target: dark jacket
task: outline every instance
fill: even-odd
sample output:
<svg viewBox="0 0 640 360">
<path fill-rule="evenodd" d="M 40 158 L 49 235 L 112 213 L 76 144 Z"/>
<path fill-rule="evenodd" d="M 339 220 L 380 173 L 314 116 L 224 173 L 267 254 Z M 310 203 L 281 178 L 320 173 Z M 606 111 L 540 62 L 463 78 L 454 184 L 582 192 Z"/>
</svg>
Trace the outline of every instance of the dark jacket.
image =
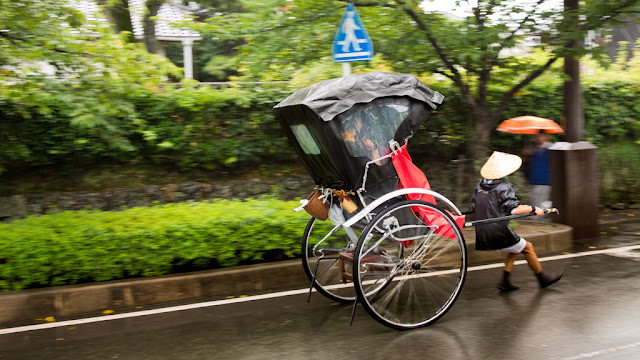
<svg viewBox="0 0 640 360">
<path fill-rule="evenodd" d="M 515 190 L 512 184 L 503 179 L 490 181 L 488 184 L 483 179 L 478 183 L 471 199 L 471 209 L 475 211 L 476 216 L 476 220 L 493 218 L 511 215 L 511 211 L 521 204 L 515 194 Z M 476 235 L 476 250 L 499 250 L 514 245 L 520 241 L 520 237 L 508 226 L 508 220 L 475 225 Z"/>
</svg>

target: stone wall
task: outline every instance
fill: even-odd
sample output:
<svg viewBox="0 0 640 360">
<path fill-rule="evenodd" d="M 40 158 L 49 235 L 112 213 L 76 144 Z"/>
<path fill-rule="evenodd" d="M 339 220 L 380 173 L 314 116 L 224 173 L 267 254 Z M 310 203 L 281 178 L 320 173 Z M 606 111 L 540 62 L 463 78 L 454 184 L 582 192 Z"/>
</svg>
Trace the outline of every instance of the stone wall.
<svg viewBox="0 0 640 360">
<path fill-rule="evenodd" d="M 315 186 L 311 177 L 307 174 L 282 176 L 272 180 L 255 179 L 204 183 L 195 182 L 179 184 L 169 184 L 161 186 L 149 185 L 136 188 L 110 189 L 98 192 L 67 192 L 17 195 L 8 197 L 0 197 L 0 221 L 6 222 L 32 215 L 38 215 L 50 212 L 69 210 L 94 209 L 106 211 L 157 204 L 164 204 L 174 202 L 197 201 L 218 198 L 226 199 L 237 198 L 259 198 L 270 195 L 283 200 L 292 200 L 296 198 L 306 198 L 313 190 Z M 470 161 L 452 161 L 442 166 L 422 166 L 423 170 L 429 179 L 431 189 L 443 195 L 453 202 L 462 210 L 469 209 L 469 199 L 478 179 Z M 514 176 L 509 178 L 515 184 L 520 196 L 526 198 L 526 188 L 522 186 L 524 178 Z"/>
<path fill-rule="evenodd" d="M 161 186 L 149 185 L 137 188 L 119 189 L 111 189 L 98 192 L 69 192 L 17 195 L 6 197 L 0 197 L 0 221 L 6 222 L 32 215 L 38 215 L 50 212 L 92 208 L 106 211 L 132 207 L 145 206 L 175 202 L 196 201 L 218 198 L 228 199 L 235 198 L 261 198 L 267 195 L 271 195 L 283 200 L 292 200 L 296 198 L 304 198 L 311 193 L 315 185 L 308 174 L 282 176 L 272 180 L 255 179 L 206 183 L 197 182 L 178 184 L 169 184 Z M 456 204 L 463 211 L 469 208 L 469 198 L 480 176 L 469 160 L 453 161 L 441 167 L 427 166 L 422 167 L 429 180 L 432 189 L 440 193 Z M 518 197 L 523 204 L 528 202 L 526 182 L 522 173 L 518 172 L 508 178 L 515 186 Z M 633 208 L 640 208 L 640 203 L 632 205 L 620 203 L 599 205 L 616 209 Z"/>
<path fill-rule="evenodd" d="M 40 194 L 15 195 L 8 197 L 0 197 L 0 221 L 6 222 L 32 215 L 40 215 L 50 212 L 70 210 L 93 209 L 107 211 L 125 208 L 163 204 L 174 202 L 197 201 L 218 198 L 226 199 L 237 198 L 261 198 L 268 195 L 272 195 L 283 200 L 292 200 L 298 197 L 304 198 L 312 191 L 315 185 L 309 175 L 284 177 L 273 180 L 254 179 L 211 183 L 198 183 L 170 184 L 162 186 L 149 185 L 136 188 L 114 189 L 97 192 L 67 192 Z"/>
</svg>

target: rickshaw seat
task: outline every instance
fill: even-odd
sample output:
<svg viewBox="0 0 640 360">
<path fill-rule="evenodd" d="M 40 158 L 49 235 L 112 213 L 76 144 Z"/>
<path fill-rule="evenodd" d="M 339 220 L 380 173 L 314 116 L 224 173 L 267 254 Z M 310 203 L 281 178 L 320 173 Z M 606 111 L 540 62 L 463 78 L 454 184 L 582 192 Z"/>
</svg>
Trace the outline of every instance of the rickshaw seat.
<svg viewBox="0 0 640 360">
<path fill-rule="evenodd" d="M 427 190 L 431 190 L 430 185 L 425 174 L 414 164 L 407 150 L 407 142 L 401 148 L 392 152 L 391 156 L 394 167 L 398 175 L 399 182 L 398 189 L 407 188 L 422 188 Z M 444 217 L 436 212 L 423 208 L 414 207 L 413 210 L 429 225 L 438 227 L 435 233 L 444 237 L 453 238 L 457 237 L 454 230 Z M 420 200 L 437 205 L 436 199 L 432 196 L 427 194 L 407 194 L 408 200 Z M 465 220 L 465 215 L 455 215 L 447 211 L 455 221 L 459 228 L 463 228 Z M 408 244 L 403 244 L 406 248 L 410 245 L 410 241 Z"/>
</svg>

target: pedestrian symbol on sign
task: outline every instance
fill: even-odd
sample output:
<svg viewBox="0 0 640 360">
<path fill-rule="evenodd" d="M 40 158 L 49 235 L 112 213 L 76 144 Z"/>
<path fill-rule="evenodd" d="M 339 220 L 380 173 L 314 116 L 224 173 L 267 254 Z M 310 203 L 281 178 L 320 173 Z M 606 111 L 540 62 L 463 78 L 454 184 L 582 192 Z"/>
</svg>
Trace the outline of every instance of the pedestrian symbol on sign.
<svg viewBox="0 0 640 360">
<path fill-rule="evenodd" d="M 353 44 L 354 51 L 360 51 L 361 49 L 359 45 L 360 42 L 366 43 L 368 39 L 360 39 L 355 35 L 355 31 L 361 29 L 356 22 L 354 18 L 356 14 L 355 11 L 347 11 L 345 19 L 341 26 L 341 30 L 346 36 L 344 40 L 338 41 L 338 45 L 342 45 L 342 52 L 345 53 L 349 51 L 349 47 Z"/>
<path fill-rule="evenodd" d="M 353 4 L 349 2 L 334 41 L 333 48 L 333 54 L 334 62 L 345 62 L 371 60 L 373 56 L 373 44 L 366 31 L 359 17 Z"/>
</svg>

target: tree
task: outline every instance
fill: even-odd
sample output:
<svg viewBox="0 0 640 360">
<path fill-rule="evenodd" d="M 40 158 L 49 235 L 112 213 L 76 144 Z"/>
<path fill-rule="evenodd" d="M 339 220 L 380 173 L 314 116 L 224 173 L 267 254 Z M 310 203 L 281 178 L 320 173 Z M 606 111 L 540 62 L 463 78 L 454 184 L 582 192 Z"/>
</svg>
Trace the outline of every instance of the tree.
<svg viewBox="0 0 640 360">
<path fill-rule="evenodd" d="M 133 30 L 133 26 L 131 22 L 130 0 L 98 0 L 97 2 L 101 7 L 105 16 L 110 23 L 112 28 L 116 33 L 127 32 L 127 40 L 134 43 Z M 147 49 L 150 53 L 165 56 L 165 51 L 162 42 L 156 38 L 156 22 L 159 9 L 169 0 L 144 0 L 144 9 L 142 15 L 142 25 L 144 34 L 143 41 Z M 189 1 L 181 1 L 185 4 Z"/>
<path fill-rule="evenodd" d="M 219 40 L 203 32 L 203 37 L 194 48 L 196 69 L 201 71 L 201 75 L 195 77 L 202 81 L 224 81 L 227 76 L 235 74 L 233 63 L 235 54 L 233 48 L 238 45 L 241 39 L 236 39 L 232 41 Z M 183 46 L 175 42 L 163 42 L 157 39 L 156 34 L 157 13 L 168 0 L 145 0 L 142 16 L 142 24 L 144 35 L 142 41 L 150 53 L 157 54 L 167 57 L 178 66 L 183 66 Z M 133 33 L 133 26 L 131 19 L 130 0 L 97 0 L 104 14 L 115 33 L 124 34 L 128 42 L 136 42 Z M 238 12 L 243 11 L 240 2 L 235 0 L 201 0 L 197 2 L 200 8 L 193 15 L 194 23 L 190 24 L 197 31 L 206 31 L 206 29 L 198 28 L 195 23 L 203 21 L 209 17 L 209 13 L 232 12 Z M 182 0 L 181 5 L 186 6 L 190 1 Z"/>
<path fill-rule="evenodd" d="M 114 32 L 118 33 L 127 32 L 126 40 L 130 42 L 135 42 L 136 40 L 133 36 L 133 26 L 131 20 L 131 14 L 130 5 L 128 0 L 97 0 L 97 3 L 100 5 L 105 16 L 109 22 Z M 142 25 L 144 34 L 143 41 L 147 49 L 150 53 L 165 56 L 164 49 L 161 42 L 156 38 L 156 21 L 158 12 L 160 8 L 168 0 L 145 0 L 144 4 L 145 8 L 142 17 Z"/>
<path fill-rule="evenodd" d="M 231 76 L 237 75 L 237 51 L 234 49 L 245 42 L 241 37 L 233 36 L 232 37 L 220 36 L 220 34 L 212 33 L 207 26 L 201 26 L 204 21 L 212 16 L 218 16 L 224 13 L 239 13 L 244 11 L 241 2 L 236 0 L 202 0 L 197 3 L 202 7 L 206 7 L 207 11 L 194 18 L 194 22 L 189 26 L 195 31 L 199 32 L 203 36 L 201 40 L 197 41 L 193 49 L 194 63 L 194 78 L 200 81 L 210 82 L 215 81 L 225 81 Z M 165 43 L 164 46 L 168 58 L 178 66 L 183 66 L 183 52 L 182 45 L 178 43 Z"/>
<path fill-rule="evenodd" d="M 160 8 L 167 0 L 146 0 L 145 2 L 146 10 L 143 16 L 144 42 L 147 48 L 150 53 L 165 56 L 165 53 L 161 43 L 156 36 L 156 21 L 158 12 Z"/>
<path fill-rule="evenodd" d="M 583 39 L 588 31 L 601 29 L 613 23 L 624 14 L 637 10 L 638 0 L 588 1 L 572 19 L 579 19 L 578 23 L 571 23 L 571 32 L 564 31 L 569 25 L 563 17 L 562 8 L 543 7 L 551 1 L 479 0 L 475 6 L 469 5 L 471 12 L 458 20 L 429 10 L 429 2 L 408 0 L 354 1 L 372 39 L 376 52 L 391 64 L 396 71 L 418 74 L 433 73 L 446 77 L 455 84 L 469 109 L 475 144 L 472 154 L 479 156 L 486 155 L 490 138 L 508 104 L 518 92 L 547 70 L 559 59 L 568 54 L 578 57 L 591 52 L 596 58 L 602 58 L 601 48 L 571 47 L 574 39 Z M 248 40 L 241 50 L 244 55 L 242 65 L 248 77 L 266 77 L 276 79 L 288 79 L 299 65 L 330 55 L 332 39 L 335 34 L 347 0 L 320 2 L 312 0 L 282 1 L 247 0 L 244 4 L 251 12 L 247 14 L 230 14 L 215 18 L 210 26 L 222 34 L 232 33 Z M 542 49 L 549 55 L 541 63 L 530 63 L 506 52 L 524 43 L 532 50 Z M 470 3 L 458 0 L 456 6 Z M 536 43 L 531 42 L 533 38 L 541 39 Z"/>
<path fill-rule="evenodd" d="M 128 44 L 103 23 L 88 23 L 81 13 L 59 2 L 32 0 L 23 0 L 19 2 L 0 0 L 0 107 L 0 143 L 4 144 L 0 156 L 0 164 L 5 156 L 14 159 L 30 159 L 31 150 L 21 145 L 16 129 L 45 123 L 48 118 L 69 118 L 68 127 L 83 129 L 87 139 L 78 139 L 78 147 L 85 141 L 93 141 L 105 144 L 105 148 L 132 150 L 127 134 L 144 131 L 144 121 L 138 118 L 134 104 L 125 96 L 135 94 L 141 89 L 158 88 L 159 84 L 164 83 L 168 74 L 179 75 L 180 71 L 166 59 L 150 54 L 138 44 Z M 58 134 L 52 132 L 50 139 L 51 152 L 57 151 L 55 139 Z M 47 128 L 41 128 L 42 133 L 52 131 Z"/>
<path fill-rule="evenodd" d="M 133 25 L 131 21 L 131 13 L 130 13 L 128 0 L 98 0 L 97 2 L 101 7 L 106 18 L 115 33 L 118 34 L 125 32 L 127 33 L 126 38 L 128 42 L 134 42 L 135 40 L 133 33 Z"/>
</svg>

